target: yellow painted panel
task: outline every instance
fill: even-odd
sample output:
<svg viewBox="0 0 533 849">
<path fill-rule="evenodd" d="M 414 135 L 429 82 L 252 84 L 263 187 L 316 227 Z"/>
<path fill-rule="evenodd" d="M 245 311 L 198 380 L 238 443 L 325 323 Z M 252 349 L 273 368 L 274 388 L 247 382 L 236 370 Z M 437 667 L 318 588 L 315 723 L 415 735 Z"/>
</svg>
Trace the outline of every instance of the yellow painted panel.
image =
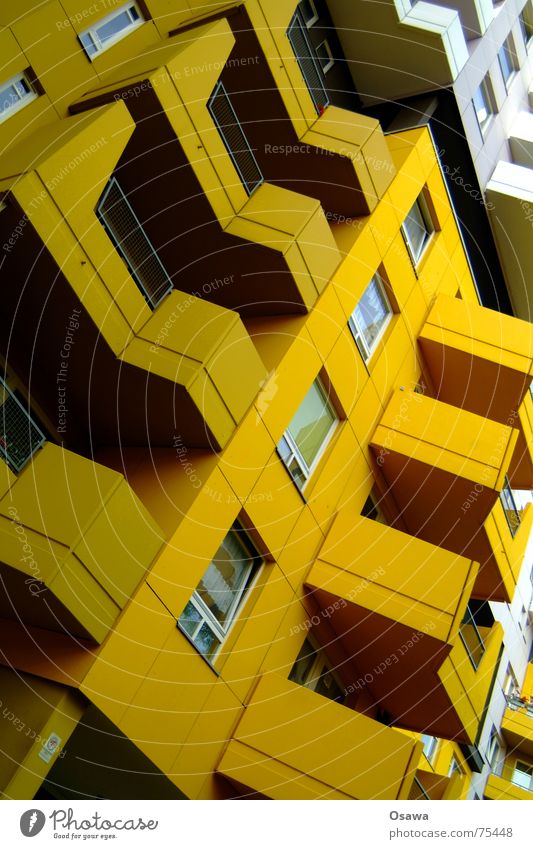
<svg viewBox="0 0 533 849">
<path fill-rule="evenodd" d="M 284 573 L 288 581 L 295 590 L 301 586 L 304 576 L 317 555 L 324 539 L 322 530 L 310 510 L 306 508 L 301 513 L 295 525 L 277 558 L 278 565 Z"/>
<path fill-rule="evenodd" d="M 261 534 L 267 548 L 274 558 L 278 557 L 280 551 L 284 546 L 304 507 L 304 502 L 291 477 L 280 460 L 276 463 L 270 463 L 265 469 L 259 478 L 246 505 L 246 512 L 253 526 L 261 529 Z"/>
<path fill-rule="evenodd" d="M 220 458 L 219 469 L 228 481 L 233 490 L 243 499 L 247 496 L 268 462 L 273 456 L 274 443 L 263 423 L 258 409 L 253 408 L 241 424 Z M 267 393 L 264 394 L 264 405 L 268 404 Z"/>
<path fill-rule="evenodd" d="M 39 6 L 32 14 L 22 17 L 13 24 L 13 32 L 37 76 L 47 93 L 62 115 L 66 114 L 69 104 L 76 99 L 76 95 L 89 87 L 92 81 L 96 79 L 96 73 L 78 41 L 74 30 L 65 17 L 64 4 L 54 1 Z"/>
<path fill-rule="evenodd" d="M 186 0 L 146 0 L 146 4 L 157 28 L 162 37 L 166 36 L 171 31 L 182 25 L 185 21 L 191 17 L 191 11 Z"/>
</svg>

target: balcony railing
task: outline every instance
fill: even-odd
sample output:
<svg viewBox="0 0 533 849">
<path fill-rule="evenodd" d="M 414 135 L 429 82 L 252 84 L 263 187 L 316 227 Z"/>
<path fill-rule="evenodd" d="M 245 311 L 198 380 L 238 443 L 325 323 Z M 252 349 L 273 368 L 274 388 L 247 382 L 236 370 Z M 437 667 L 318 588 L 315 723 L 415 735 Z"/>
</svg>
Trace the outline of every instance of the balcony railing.
<svg viewBox="0 0 533 849">
<path fill-rule="evenodd" d="M 0 456 L 4 458 L 10 468 L 16 472 L 20 472 L 32 456 L 46 441 L 45 436 L 18 399 L 0 377 Z"/>
<path fill-rule="evenodd" d="M 114 245 L 121 255 L 138 287 L 152 309 L 156 308 L 165 296 L 173 290 L 173 284 L 158 255 L 116 178 L 111 178 L 97 206 L 97 213 Z"/>
<path fill-rule="evenodd" d="M 486 649 L 484 641 L 476 623 L 470 607 L 468 606 L 465 616 L 461 625 L 459 633 L 473 667 L 477 669 L 480 664 Z"/>
<path fill-rule="evenodd" d="M 517 711 L 533 718 L 533 696 L 527 697 L 522 697 L 514 695 L 510 695 L 506 697 L 508 706 L 511 710 Z"/>
<path fill-rule="evenodd" d="M 306 26 L 300 11 L 297 10 L 287 30 L 287 35 L 292 47 L 300 69 L 318 114 L 321 114 L 330 101 L 325 87 L 323 73 L 315 51 L 309 39 Z"/>
</svg>

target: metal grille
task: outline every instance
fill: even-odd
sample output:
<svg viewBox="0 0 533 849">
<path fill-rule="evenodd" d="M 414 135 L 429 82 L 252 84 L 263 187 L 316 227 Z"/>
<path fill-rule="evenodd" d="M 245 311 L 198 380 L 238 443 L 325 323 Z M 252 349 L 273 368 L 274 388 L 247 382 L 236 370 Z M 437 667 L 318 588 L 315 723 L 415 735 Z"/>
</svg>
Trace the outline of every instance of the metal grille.
<svg viewBox="0 0 533 849">
<path fill-rule="evenodd" d="M 0 377 L 0 454 L 14 471 L 18 472 L 25 466 L 37 449 L 41 447 L 46 440 L 45 436 L 33 421 L 20 402 Z"/>
<path fill-rule="evenodd" d="M 97 207 L 97 213 L 113 243 L 125 261 L 131 274 L 151 308 L 155 309 L 161 301 L 173 288 L 172 282 L 161 261 L 119 184 L 116 179 L 112 177 Z"/>
<path fill-rule="evenodd" d="M 252 193 L 263 181 L 263 176 L 226 91 L 223 84 L 219 81 L 208 104 L 208 108 L 211 114 L 248 194 Z"/>
<path fill-rule="evenodd" d="M 320 114 L 328 104 L 329 100 L 324 83 L 323 75 L 314 50 L 308 36 L 306 27 L 301 14 L 297 10 L 289 26 L 287 34 L 297 60 L 299 67 L 318 113 Z"/>
</svg>

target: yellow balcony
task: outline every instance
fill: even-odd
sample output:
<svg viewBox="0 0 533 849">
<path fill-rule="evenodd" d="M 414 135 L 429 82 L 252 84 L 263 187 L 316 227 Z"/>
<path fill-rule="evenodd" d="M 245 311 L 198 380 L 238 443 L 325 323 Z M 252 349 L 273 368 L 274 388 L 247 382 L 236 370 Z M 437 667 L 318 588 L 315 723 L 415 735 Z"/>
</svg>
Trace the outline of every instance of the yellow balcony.
<svg viewBox="0 0 533 849">
<path fill-rule="evenodd" d="M 489 670 L 498 639 L 498 627 L 483 635 L 487 638 L 472 656 L 478 668 L 474 668 L 459 633 L 469 634 L 462 623 L 476 578 L 477 563 L 377 522 L 362 518 L 354 526 L 352 517 L 342 513 L 334 523 L 319 555 L 304 582 L 311 592 L 308 612 L 319 621 L 316 630 L 320 642 L 327 644 L 333 640 L 341 643 L 343 656 L 350 659 L 344 677 L 352 674 L 352 685 L 346 688 L 353 699 L 351 706 L 358 710 L 374 709 L 386 713 L 394 724 L 413 730 L 467 742 L 473 740 L 484 705 L 484 683 L 490 684 Z"/>
<path fill-rule="evenodd" d="M 462 798 L 464 777 L 455 772 L 451 777 L 427 770 L 418 769 L 412 787 L 409 800 L 449 800 Z"/>
<path fill-rule="evenodd" d="M 509 468 L 508 477 L 514 489 L 533 489 L 533 458 L 531 453 L 533 444 L 533 397 L 528 390 L 518 411 L 518 417 L 514 425 L 518 430 L 519 435 L 516 448 Z"/>
<path fill-rule="evenodd" d="M 519 699 L 512 699 L 504 714 L 501 727 L 502 733 L 509 746 L 515 753 L 520 752 L 526 756 L 526 760 L 531 760 L 533 757 L 533 703 L 526 703 L 522 704 Z"/>
<path fill-rule="evenodd" d="M 533 792 L 526 789 L 515 784 L 509 779 L 494 775 L 490 775 L 485 788 L 484 797 L 490 800 L 525 801 L 529 801 L 533 800 Z"/>
<path fill-rule="evenodd" d="M 502 581 L 499 571 L 487 557 L 480 530 L 494 505 L 505 482 L 505 475 L 517 441 L 517 432 L 512 428 L 423 395 L 398 390 L 393 395 L 373 436 L 370 446 L 378 469 L 382 473 L 398 511 L 396 524 L 415 536 L 481 563 L 473 595 L 478 598 L 478 586 L 499 593 Z"/>
<path fill-rule="evenodd" d="M 2 555 L 0 570 L 3 589 L 0 606 L 0 617 L 49 631 L 102 642 L 148 569 L 162 542 L 161 533 L 141 503 L 121 475 L 51 443 L 47 443 L 16 478 L 9 473 L 10 487 L 0 500 L 0 544 Z"/>
<path fill-rule="evenodd" d="M 71 411 L 69 433 L 80 441 L 90 431 L 93 445 L 111 444 L 169 446 L 177 432 L 188 445 L 219 448 L 226 443 L 255 397 L 266 371 L 238 314 L 208 301 L 209 292 L 231 288 L 231 275 L 221 272 L 205 279 L 193 294 L 175 289 L 152 311 L 94 211 L 135 126 L 123 102 L 53 123 L 16 148 L 10 160 L 3 160 L 3 174 L 11 175 L 7 205 L 2 214 L 2 242 L 13 242 L 5 256 L 4 271 L 12 281 L 3 302 L 5 325 L 9 330 L 10 359 L 23 379 L 35 386 L 46 412 L 52 396 L 38 387 L 57 385 L 57 373 L 68 379 L 68 394 Z M 116 415 L 109 415 L 109 398 L 116 398 Z M 54 402 L 49 417 L 58 420 Z"/>
<path fill-rule="evenodd" d="M 422 745 L 415 740 L 274 674 L 266 674 L 261 677 L 216 770 L 236 784 L 273 799 L 408 799 Z"/>
<path fill-rule="evenodd" d="M 171 278 L 188 293 L 200 292 L 211 301 L 246 316 L 305 312 L 313 305 L 341 259 L 315 187 L 326 184 L 325 177 L 317 178 L 317 156 L 306 155 L 307 145 L 300 145 L 293 156 L 287 154 L 294 147 L 284 138 L 276 145 L 276 128 L 286 125 L 286 114 L 274 120 L 257 119 L 257 91 L 242 92 L 240 83 L 230 101 L 245 132 L 246 142 L 254 152 L 254 188 L 251 197 L 208 106 L 215 87 L 231 53 L 233 62 L 240 62 L 234 54 L 235 39 L 227 20 L 219 20 L 171 38 L 162 46 L 137 57 L 106 78 L 72 107 L 73 112 L 91 110 L 98 105 L 123 100 L 136 123 L 133 137 L 120 162 L 120 180 L 139 208 L 146 211 L 145 227 Z M 335 163 L 352 164 L 343 156 L 324 156 L 321 160 L 328 169 L 328 185 L 347 186 L 345 171 L 338 175 Z M 288 180 L 286 173 L 278 173 L 270 160 L 277 158 L 293 171 L 292 162 L 309 164 L 299 179 Z M 231 284 L 201 289 L 214 279 L 228 277 L 231 270 Z M 150 155 L 158 139 L 158 157 Z M 268 298 L 264 281 L 268 276 Z"/>
<path fill-rule="evenodd" d="M 516 427 L 519 431 L 519 437 L 509 473 L 512 486 L 517 489 L 533 488 L 533 466 L 528 447 L 531 434 L 528 413 L 532 412 L 530 398 L 526 412 L 518 413 L 528 391 L 533 375 L 533 329 L 530 323 L 483 307 L 473 303 L 440 294 L 433 306 L 419 336 L 419 343 L 438 398 L 444 402 L 499 422 Z"/>
</svg>

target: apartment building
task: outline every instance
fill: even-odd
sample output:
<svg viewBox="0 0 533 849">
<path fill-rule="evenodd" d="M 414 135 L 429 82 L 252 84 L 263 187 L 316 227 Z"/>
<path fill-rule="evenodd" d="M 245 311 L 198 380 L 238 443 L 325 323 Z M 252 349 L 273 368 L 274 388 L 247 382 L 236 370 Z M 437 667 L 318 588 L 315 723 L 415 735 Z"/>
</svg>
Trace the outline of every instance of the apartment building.
<svg viewBox="0 0 533 849">
<path fill-rule="evenodd" d="M 330 59 L 316 29 L 315 4 L 152 2 L 7 2 L 0 15 L 4 68 L 0 130 L 2 354 L 0 539 L 2 588 L 0 631 L 0 789 L 4 798 L 394 799 L 467 798 L 480 758 L 479 746 L 502 660 L 504 628 L 494 615 L 494 604 L 515 604 L 533 516 L 530 505 L 512 515 L 512 492 L 532 489 L 533 335 L 529 322 L 482 306 L 431 133 L 425 126 L 384 133 L 378 120 L 359 111 L 359 95 L 337 67 L 335 103 L 325 82 Z"/>
</svg>

